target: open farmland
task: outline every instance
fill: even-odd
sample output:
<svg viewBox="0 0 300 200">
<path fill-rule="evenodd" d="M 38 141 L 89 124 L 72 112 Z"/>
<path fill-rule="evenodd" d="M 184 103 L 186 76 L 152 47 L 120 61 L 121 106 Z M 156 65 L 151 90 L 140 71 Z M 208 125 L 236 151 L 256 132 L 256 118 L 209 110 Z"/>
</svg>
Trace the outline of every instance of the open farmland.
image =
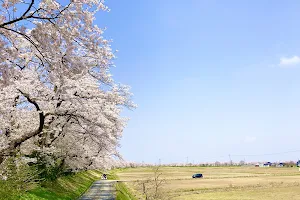
<svg viewBox="0 0 300 200">
<path fill-rule="evenodd" d="M 289 199 L 300 200 L 300 173 L 297 168 L 266 168 L 244 167 L 169 167 L 161 167 L 162 178 L 166 180 L 166 184 L 162 188 L 168 199 L 181 200 L 195 200 L 199 199 L 218 200 L 276 200 Z M 135 181 L 140 180 L 145 180 L 153 175 L 153 170 L 150 168 L 132 168 L 130 169 L 122 170 L 117 173 L 121 180 L 125 180 L 132 181 L 127 183 L 130 188 L 136 193 L 141 193 L 141 192 Z M 203 173 L 204 177 L 203 179 L 192 179 L 191 176 L 195 173 Z"/>
</svg>

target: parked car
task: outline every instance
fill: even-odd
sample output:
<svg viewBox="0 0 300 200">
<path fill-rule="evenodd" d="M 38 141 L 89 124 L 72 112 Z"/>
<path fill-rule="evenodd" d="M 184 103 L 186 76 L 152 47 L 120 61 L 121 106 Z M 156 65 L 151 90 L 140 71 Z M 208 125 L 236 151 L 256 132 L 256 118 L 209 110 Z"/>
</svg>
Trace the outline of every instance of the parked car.
<svg viewBox="0 0 300 200">
<path fill-rule="evenodd" d="M 195 174 L 191 177 L 194 178 L 203 178 L 203 174 L 198 173 L 200 174 Z"/>
</svg>

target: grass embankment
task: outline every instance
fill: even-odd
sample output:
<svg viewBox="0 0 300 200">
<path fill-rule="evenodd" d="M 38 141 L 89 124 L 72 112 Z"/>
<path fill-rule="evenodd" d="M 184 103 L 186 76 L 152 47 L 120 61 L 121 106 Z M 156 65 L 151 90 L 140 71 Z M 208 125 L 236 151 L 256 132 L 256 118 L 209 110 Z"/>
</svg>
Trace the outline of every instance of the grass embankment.
<svg viewBox="0 0 300 200">
<path fill-rule="evenodd" d="M 116 196 L 116 200 L 136 200 L 136 198 L 129 189 L 125 183 L 121 182 L 117 182 L 116 185 L 116 189 L 117 193 Z M 121 171 L 123 170 L 119 169 L 117 170 L 112 170 L 108 176 L 108 179 L 115 180 L 119 180 L 119 178 L 116 174 Z"/>
<path fill-rule="evenodd" d="M 22 195 L 21 199 L 24 200 L 67 200 L 76 199 L 88 189 L 94 181 L 99 179 L 102 173 L 96 170 L 90 170 L 92 171 L 87 171 L 76 173 L 76 174 L 58 178 L 56 181 L 50 182 L 44 182 L 39 186 L 23 195 Z M 11 197 L 10 199 L 18 199 L 20 198 L 15 198 Z M 9 199 L 8 197 L 4 199 Z"/>
</svg>

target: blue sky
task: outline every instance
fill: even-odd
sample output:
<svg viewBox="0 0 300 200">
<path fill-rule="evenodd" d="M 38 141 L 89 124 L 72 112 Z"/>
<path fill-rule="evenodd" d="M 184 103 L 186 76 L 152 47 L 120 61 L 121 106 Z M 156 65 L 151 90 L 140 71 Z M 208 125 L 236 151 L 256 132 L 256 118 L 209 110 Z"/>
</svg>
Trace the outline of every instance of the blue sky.
<svg viewBox="0 0 300 200">
<path fill-rule="evenodd" d="M 107 0 L 106 4 L 111 8 L 110 13 L 98 13 L 96 23 L 101 27 L 107 27 L 106 37 L 113 40 L 113 48 L 118 50 L 116 63 L 117 67 L 112 70 L 115 80 L 130 85 L 134 94 L 134 100 L 139 106 L 136 110 L 123 112 L 132 119 L 124 131 L 121 152 L 126 160 L 140 162 L 158 162 L 159 158 L 163 163 L 172 162 L 185 162 L 188 156 L 189 161 L 200 162 L 229 161 L 228 155 L 231 154 L 233 160 L 260 161 L 269 160 L 273 161 L 294 160 L 300 158 L 300 152 L 272 155 L 250 156 L 233 156 L 237 155 L 256 155 L 299 150 L 300 114 L 300 22 L 300 2 L 296 0 L 279 1 L 255 0 L 250 1 L 180 0 L 159 0 L 145 1 L 137 0 L 119 1 Z"/>
</svg>

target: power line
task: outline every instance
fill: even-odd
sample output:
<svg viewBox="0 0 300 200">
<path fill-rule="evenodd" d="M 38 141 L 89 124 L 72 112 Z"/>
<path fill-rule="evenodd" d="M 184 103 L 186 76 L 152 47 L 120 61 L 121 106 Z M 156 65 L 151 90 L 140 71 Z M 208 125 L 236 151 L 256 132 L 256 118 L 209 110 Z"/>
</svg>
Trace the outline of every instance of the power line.
<svg viewBox="0 0 300 200">
<path fill-rule="evenodd" d="M 281 152 L 272 153 L 256 154 L 242 154 L 244 155 L 236 154 L 228 154 L 227 156 L 223 155 L 225 156 L 201 156 L 201 160 L 203 160 L 202 162 L 207 159 L 212 160 L 224 159 L 229 158 L 229 161 L 233 162 L 232 161 L 232 157 L 243 157 L 243 160 L 246 161 L 246 157 L 264 156 L 274 155 L 278 155 L 291 153 L 295 153 L 300 152 L 300 150 L 293 150 L 289 151 Z M 185 157 L 186 159 L 186 163 L 188 163 L 188 158 L 190 157 Z M 198 161 L 200 160 L 198 159 L 197 159 Z"/>
<path fill-rule="evenodd" d="M 293 153 L 300 152 L 300 150 L 295 150 L 293 151 L 280 152 L 274 153 L 258 154 L 254 154 L 242 155 L 230 155 L 233 156 L 239 157 L 254 156 L 261 156 L 274 155 L 278 155 L 282 154 Z"/>
</svg>

